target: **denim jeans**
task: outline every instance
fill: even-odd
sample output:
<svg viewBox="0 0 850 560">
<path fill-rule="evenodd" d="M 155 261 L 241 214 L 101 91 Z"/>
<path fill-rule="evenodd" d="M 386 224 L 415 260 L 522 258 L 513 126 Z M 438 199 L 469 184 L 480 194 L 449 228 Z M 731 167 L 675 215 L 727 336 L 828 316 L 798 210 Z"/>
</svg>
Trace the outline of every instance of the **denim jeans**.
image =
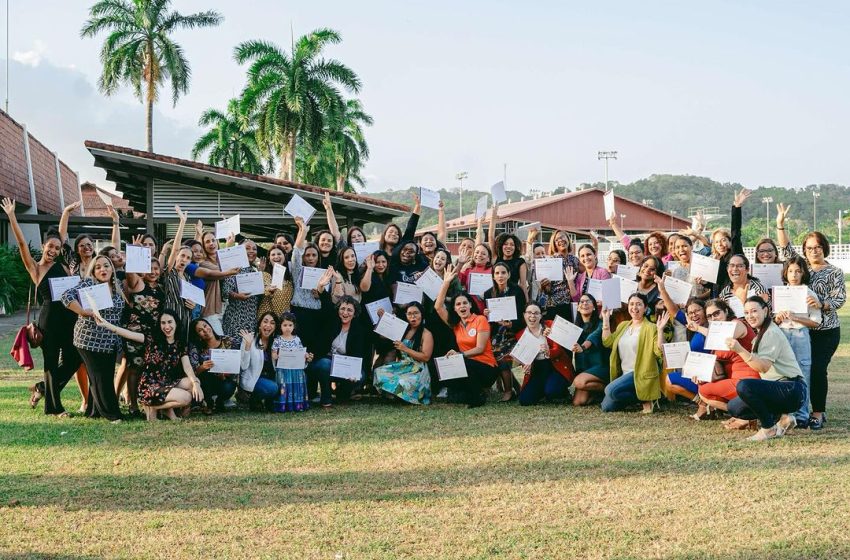
<svg viewBox="0 0 850 560">
<path fill-rule="evenodd" d="M 802 380 L 784 381 L 774 381 L 748 378 L 739 380 L 737 387 L 738 397 L 731 400 L 728 404 L 728 411 L 734 417 L 750 420 L 758 418 L 762 428 L 771 428 L 776 424 L 779 415 L 794 412 L 799 409 L 805 395 L 805 384 Z"/>
<path fill-rule="evenodd" d="M 264 402 L 267 409 L 271 410 L 273 407 L 273 403 L 278 395 L 278 386 L 275 381 L 266 378 L 260 377 L 255 384 L 251 397 L 251 402 L 254 403 Z"/>
<path fill-rule="evenodd" d="M 805 425 L 809 418 L 809 389 L 811 382 L 811 373 L 812 357 L 810 336 L 808 328 L 790 329 L 782 329 L 795 355 L 803 375 L 805 386 L 805 393 L 802 405 L 799 410 L 793 413 L 799 425 Z"/>
<path fill-rule="evenodd" d="M 629 372 L 623 374 L 605 387 L 604 396 L 601 406 L 602 412 L 613 412 L 621 410 L 629 406 L 640 402 L 638 399 L 634 382 L 634 372 Z"/>
<path fill-rule="evenodd" d="M 205 372 L 198 376 L 201 384 L 201 388 L 204 394 L 204 398 L 208 406 L 212 406 L 214 396 L 216 407 L 220 408 L 223 407 L 225 402 L 231 398 L 236 391 L 237 386 L 234 375 L 225 375 L 222 380 L 217 373 Z"/>
<path fill-rule="evenodd" d="M 534 360 L 531 373 L 527 382 L 520 392 L 518 400 L 520 405 L 525 406 L 537 404 L 544 397 L 548 399 L 563 397 L 567 394 L 569 383 L 553 366 L 549 359 L 543 360 Z"/>
<path fill-rule="evenodd" d="M 311 400 L 317 395 L 316 386 L 318 384 L 321 394 L 321 405 L 328 405 L 332 403 L 331 386 L 331 379 L 330 375 L 332 362 L 331 358 L 325 357 L 312 362 L 306 371 L 307 379 L 308 396 Z M 336 395 L 337 401 L 343 402 L 349 400 L 352 390 L 356 383 L 352 381 L 333 378 L 336 385 Z M 361 384 L 363 379 L 361 374 Z"/>
</svg>

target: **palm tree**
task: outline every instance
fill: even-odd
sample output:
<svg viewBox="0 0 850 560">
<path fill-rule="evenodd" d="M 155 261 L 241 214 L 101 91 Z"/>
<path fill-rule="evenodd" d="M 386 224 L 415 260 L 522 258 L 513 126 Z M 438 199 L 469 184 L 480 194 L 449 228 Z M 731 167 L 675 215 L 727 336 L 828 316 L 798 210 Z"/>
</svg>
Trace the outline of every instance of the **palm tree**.
<svg viewBox="0 0 850 560">
<path fill-rule="evenodd" d="M 102 31 L 110 32 L 103 43 L 100 56 L 103 67 L 98 86 L 105 95 L 113 95 L 122 84 L 129 84 L 138 98 L 146 103 L 146 125 L 147 151 L 153 151 L 152 132 L 152 119 L 153 105 L 158 97 L 159 88 L 166 80 L 170 81 L 174 105 L 180 95 L 188 91 L 191 72 L 181 46 L 169 37 L 174 30 L 216 26 L 224 18 L 213 10 L 185 16 L 175 11 L 168 11 L 172 0 L 99 0 L 90 9 L 90 17 L 81 30 L 81 37 L 94 37 Z"/>
<path fill-rule="evenodd" d="M 195 142 L 192 152 L 192 158 L 196 160 L 205 152 L 209 152 L 207 159 L 208 164 L 248 173 L 259 174 L 265 173 L 266 167 L 263 162 L 263 155 L 256 139 L 257 135 L 255 120 L 243 113 L 238 99 L 231 99 L 228 104 L 226 113 L 213 109 L 209 109 L 203 113 L 199 121 L 199 126 L 212 127 Z"/>
<path fill-rule="evenodd" d="M 354 92 L 360 90 L 360 80 L 354 72 L 338 60 L 319 58 L 325 45 L 340 43 L 341 37 L 337 32 L 329 29 L 318 29 L 300 38 L 293 44 L 291 53 L 285 52 L 275 45 L 264 41 L 249 41 L 236 46 L 234 59 L 241 64 L 249 62 L 248 83 L 242 95 L 243 108 L 251 112 L 257 111 L 260 115 L 258 140 L 280 157 L 280 177 L 289 180 L 294 178 L 296 150 L 299 141 L 303 141 L 313 149 L 319 149 L 327 113 L 345 104 L 338 87 Z"/>
</svg>

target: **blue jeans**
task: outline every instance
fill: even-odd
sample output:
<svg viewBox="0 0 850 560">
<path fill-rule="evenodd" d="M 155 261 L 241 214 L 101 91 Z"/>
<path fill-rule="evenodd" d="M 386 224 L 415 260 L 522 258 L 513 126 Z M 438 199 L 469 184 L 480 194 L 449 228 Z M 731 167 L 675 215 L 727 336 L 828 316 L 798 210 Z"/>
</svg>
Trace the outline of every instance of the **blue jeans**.
<svg viewBox="0 0 850 560">
<path fill-rule="evenodd" d="M 631 405 L 639 403 L 634 382 L 634 372 L 628 372 L 620 376 L 605 387 L 604 396 L 601 406 L 602 412 L 613 412 L 621 410 Z"/>
<path fill-rule="evenodd" d="M 801 407 L 794 414 L 799 424 L 803 425 L 809 420 L 809 393 L 808 388 L 811 382 L 811 372 L 812 358 L 810 337 L 808 328 L 792 329 L 786 329 L 782 329 L 796 357 L 804 378 L 805 385 L 804 389 L 805 393 Z"/>
<path fill-rule="evenodd" d="M 546 360 L 534 360 L 531 373 L 527 382 L 520 392 L 518 399 L 520 405 L 525 406 L 537 404 L 544 397 L 548 399 L 563 397 L 566 395 L 569 384 L 567 380 L 555 369 L 550 361 Z"/>
<path fill-rule="evenodd" d="M 737 387 L 738 396 L 728 403 L 728 412 L 735 417 L 749 420 L 758 418 L 762 428 L 772 428 L 776 423 L 779 415 L 796 411 L 805 397 L 805 384 L 802 380 L 786 381 L 772 381 L 748 378 L 739 380 Z"/>
<path fill-rule="evenodd" d="M 320 389 L 322 405 L 330 405 L 332 401 L 331 388 L 331 379 L 330 375 L 332 362 L 330 358 L 326 357 L 313 361 L 306 370 L 307 381 L 308 397 L 314 399 L 317 393 L 316 389 L 317 383 Z M 349 400 L 355 382 L 339 379 L 334 379 L 336 386 L 336 395 L 337 401 L 342 402 Z M 361 384 L 363 379 L 361 374 Z"/>
<path fill-rule="evenodd" d="M 273 407 L 274 398 L 276 400 L 278 393 L 278 386 L 275 381 L 266 378 L 260 377 L 255 384 L 251 397 L 251 403 L 258 403 L 263 402 L 270 411 Z"/>
</svg>

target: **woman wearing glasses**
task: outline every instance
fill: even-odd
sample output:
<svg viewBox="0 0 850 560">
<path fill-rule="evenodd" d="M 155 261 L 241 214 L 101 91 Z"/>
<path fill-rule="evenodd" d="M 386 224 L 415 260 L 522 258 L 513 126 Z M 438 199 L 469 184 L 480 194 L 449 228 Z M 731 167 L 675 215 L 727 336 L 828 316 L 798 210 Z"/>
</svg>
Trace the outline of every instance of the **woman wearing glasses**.
<svg viewBox="0 0 850 560">
<path fill-rule="evenodd" d="M 837 349 L 840 338 L 840 323 L 837 312 L 846 302 L 846 292 L 842 270 L 826 261 L 830 251 L 829 240 L 820 232 L 816 231 L 808 234 L 805 238 L 802 245 L 811 280 L 810 286 L 819 299 L 823 319 L 819 326 L 810 330 L 812 356 L 810 396 L 812 411 L 808 427 L 813 430 L 822 429 L 826 422 L 825 408 L 828 389 L 827 370 L 832 357 Z M 784 227 L 790 208 L 782 204 L 777 204 L 777 239 L 786 260 L 797 254 L 791 244 Z"/>
<path fill-rule="evenodd" d="M 781 262 L 779 258 L 779 250 L 775 242 L 769 238 L 762 238 L 756 245 L 756 263 L 761 264 L 778 264 Z"/>
<path fill-rule="evenodd" d="M 573 400 L 573 406 L 584 406 L 593 403 L 598 394 L 603 393 L 610 376 L 609 369 L 610 352 L 602 343 L 602 332 L 603 326 L 598 312 L 596 299 L 591 294 L 583 294 L 578 302 L 578 310 L 575 323 L 582 331 L 579 339 L 572 349 L 575 360 L 575 371 L 578 372 L 573 382 L 575 392 Z"/>
<path fill-rule="evenodd" d="M 742 254 L 735 254 L 730 257 L 726 268 L 729 282 L 719 294 L 717 298 L 725 300 L 738 316 L 743 317 L 744 304 L 749 297 L 760 296 L 766 303 L 770 298 L 769 292 L 759 280 L 749 275 L 750 263 L 746 256 Z"/>
<path fill-rule="evenodd" d="M 532 302 L 526 305 L 523 314 L 526 327 L 516 334 L 517 341 L 527 332 L 538 340 L 540 350 L 532 363 L 523 367 L 524 377 L 521 390 L 519 394 L 519 404 L 525 406 L 537 404 L 544 398 L 548 400 L 566 397 L 569 384 L 573 380 L 574 374 L 568 351 L 547 337 L 551 326 L 551 321 L 542 321 L 542 314 L 541 309 L 536 303 Z"/>
<path fill-rule="evenodd" d="M 567 280 L 552 282 L 545 280 L 541 282 L 541 287 L 544 291 L 549 293 L 546 315 L 550 320 L 555 314 L 565 317 L 571 317 L 571 297 Z M 573 246 L 567 233 L 561 230 L 556 230 L 551 237 L 548 251 L 550 257 L 562 257 L 565 273 L 570 267 L 576 273 L 581 270 L 578 258 L 573 253 Z"/>
</svg>

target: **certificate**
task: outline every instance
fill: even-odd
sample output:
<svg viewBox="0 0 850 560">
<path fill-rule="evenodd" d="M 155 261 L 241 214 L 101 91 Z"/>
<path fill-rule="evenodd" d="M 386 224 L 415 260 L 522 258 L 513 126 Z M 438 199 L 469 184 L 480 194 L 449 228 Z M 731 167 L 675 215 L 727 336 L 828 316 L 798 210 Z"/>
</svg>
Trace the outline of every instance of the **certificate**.
<svg viewBox="0 0 850 560">
<path fill-rule="evenodd" d="M 476 220 L 484 217 L 486 213 L 488 206 L 488 195 L 484 195 L 478 200 L 476 210 L 475 216 Z"/>
<path fill-rule="evenodd" d="M 238 245 L 234 246 L 216 250 L 219 266 L 221 271 L 226 271 L 235 268 L 245 268 L 249 267 L 246 249 L 243 245 Z"/>
<path fill-rule="evenodd" d="M 499 181 L 499 182 L 491 186 L 490 191 L 493 198 L 494 203 L 499 203 L 507 201 L 505 186 L 503 181 Z"/>
<path fill-rule="evenodd" d="M 527 238 L 528 233 L 533 227 L 539 231 L 541 227 L 541 222 L 537 221 L 519 227 L 515 230 L 515 234 L 523 241 Z"/>
<path fill-rule="evenodd" d="M 682 376 L 686 378 L 691 378 L 696 377 L 699 381 L 711 382 L 714 368 L 717 357 L 715 354 L 698 352 L 689 352 L 682 368 Z"/>
<path fill-rule="evenodd" d="M 99 283 L 91 286 L 83 287 L 78 290 L 78 294 L 82 308 L 87 311 L 95 307 L 97 311 L 113 307 L 113 299 L 108 284 L 104 283 Z"/>
<path fill-rule="evenodd" d="M 440 200 L 440 193 L 437 191 L 422 187 L 420 189 L 420 201 L 422 206 L 434 209 L 438 209 Z"/>
<path fill-rule="evenodd" d="M 671 274 L 681 267 L 680 263 L 678 261 L 672 260 L 665 264 L 666 271 L 671 273 Z"/>
<path fill-rule="evenodd" d="M 488 322 L 510 321 L 517 320 L 516 298 L 513 296 L 486 299 L 486 308 L 489 309 Z"/>
<path fill-rule="evenodd" d="M 582 329 L 557 314 L 550 328 L 550 332 L 548 338 L 552 340 L 568 351 L 572 351 L 573 347 L 578 341 L 582 333 Z"/>
<path fill-rule="evenodd" d="M 744 305 L 737 296 L 732 295 L 727 299 L 725 300 L 736 317 L 740 318 L 744 318 L 745 310 Z"/>
<path fill-rule="evenodd" d="M 379 241 L 367 241 L 369 242 L 353 243 L 352 246 L 356 255 L 358 265 L 362 265 L 366 261 L 367 257 L 379 249 Z"/>
<path fill-rule="evenodd" d="M 147 274 L 151 272 L 151 251 L 149 247 L 144 247 L 133 245 L 126 245 L 126 258 L 125 271 L 128 273 Z"/>
<path fill-rule="evenodd" d="M 725 341 L 729 338 L 733 338 L 737 322 L 735 321 L 710 321 L 708 327 L 708 334 L 706 338 L 704 348 L 707 350 L 717 350 L 728 351 Z"/>
<path fill-rule="evenodd" d="M 306 348 L 284 348 L 279 350 L 277 363 L 276 367 L 281 369 L 298 370 L 302 370 L 306 368 Z"/>
<path fill-rule="evenodd" d="M 339 354 L 333 354 L 332 359 L 330 377 L 358 382 L 362 377 L 362 358 L 358 357 L 347 356 Z"/>
<path fill-rule="evenodd" d="M 782 311 L 788 311 L 799 314 L 808 314 L 808 308 L 807 300 L 808 294 L 808 286 L 774 286 L 772 304 L 774 313 Z"/>
<path fill-rule="evenodd" d="M 542 258 L 534 259 L 534 262 L 536 278 L 539 281 L 547 279 L 553 282 L 564 281 L 564 275 L 563 258 L 559 257 L 548 257 L 546 258 Z"/>
<path fill-rule="evenodd" d="M 412 302 L 422 303 L 423 290 L 415 284 L 400 282 L 396 282 L 396 291 L 394 301 L 395 304 L 400 305 Z"/>
<path fill-rule="evenodd" d="M 618 276 L 614 277 L 619 280 L 620 286 L 620 303 L 627 303 L 630 296 L 637 291 L 638 287 L 638 283 L 637 281 Z"/>
<path fill-rule="evenodd" d="M 365 304 L 366 309 L 373 324 L 374 325 L 378 323 L 380 318 L 377 313 L 378 309 L 383 309 L 386 314 L 392 314 L 393 310 L 392 304 L 389 298 L 382 298 L 382 299 L 369 303 Z"/>
<path fill-rule="evenodd" d="M 782 286 L 784 283 L 782 277 L 783 264 L 762 264 L 754 263 L 751 267 L 751 274 L 758 279 L 767 290 L 775 286 Z"/>
<path fill-rule="evenodd" d="M 317 289 L 320 279 L 325 273 L 327 269 L 322 268 L 308 267 L 304 266 L 302 269 L 301 285 L 299 286 L 303 289 Z"/>
<path fill-rule="evenodd" d="M 68 290 L 77 286 L 81 280 L 79 276 L 65 276 L 61 277 L 49 278 L 49 284 L 51 295 L 51 301 L 55 302 L 60 301 L 63 294 Z"/>
<path fill-rule="evenodd" d="M 595 298 L 597 302 L 601 302 L 604 308 L 611 310 L 619 309 L 621 305 L 620 296 L 620 291 L 619 278 L 615 277 L 610 279 L 602 280 L 589 278 L 588 288 L 587 292 Z"/>
<path fill-rule="evenodd" d="M 391 313 L 384 313 L 380 319 L 374 330 L 375 333 L 393 341 L 401 341 L 408 328 L 408 323 L 405 321 L 396 317 Z"/>
<path fill-rule="evenodd" d="M 305 225 L 309 223 L 310 220 L 316 211 L 309 203 L 297 194 L 293 194 L 293 196 L 284 208 L 285 212 L 294 217 L 301 217 Z"/>
<path fill-rule="evenodd" d="M 264 294 L 265 288 L 264 290 L 263 275 L 259 272 L 249 272 L 247 273 L 241 273 L 236 275 L 236 279 L 237 289 L 239 293 L 254 295 L 260 295 Z"/>
<path fill-rule="evenodd" d="M 273 263 L 273 272 L 270 285 L 282 290 L 286 272 L 286 267 L 283 266 L 277 263 Z"/>
<path fill-rule="evenodd" d="M 204 290 L 196 286 L 185 280 L 180 279 L 180 287 L 181 285 L 180 297 L 200 306 L 205 306 L 205 295 Z"/>
<path fill-rule="evenodd" d="M 468 289 L 469 294 L 474 296 L 483 297 L 485 291 L 493 287 L 492 275 L 484 273 L 470 273 L 468 280 L 469 284 Z"/>
<path fill-rule="evenodd" d="M 241 229 L 240 219 L 240 215 L 238 214 L 215 223 L 215 234 L 217 239 L 226 239 L 231 235 L 235 236 L 240 233 Z"/>
<path fill-rule="evenodd" d="M 241 365 L 241 350 L 223 349 L 210 349 L 210 359 L 213 363 L 213 367 L 209 371 L 213 373 L 232 374 L 239 374 Z"/>
<path fill-rule="evenodd" d="M 636 279 L 639 272 L 639 268 L 628 264 L 618 264 L 616 275 L 625 278 L 632 280 Z"/>
<path fill-rule="evenodd" d="M 666 369 L 680 369 L 685 365 L 685 361 L 690 350 L 690 344 L 687 342 L 674 342 L 663 344 L 663 352 L 665 359 Z"/>
<path fill-rule="evenodd" d="M 443 279 L 431 268 L 429 266 L 423 273 L 414 283 L 421 288 L 425 295 L 427 295 L 432 300 L 436 301 L 438 295 L 443 283 Z"/>
<path fill-rule="evenodd" d="M 456 379 L 467 378 L 468 376 L 463 356 L 462 354 L 457 353 L 450 356 L 438 357 L 434 359 L 437 368 L 438 376 L 441 381 Z"/>
<path fill-rule="evenodd" d="M 603 195 L 603 203 L 605 216 L 604 217 L 606 223 L 611 219 L 612 215 L 616 217 L 615 201 L 614 196 L 614 191 L 612 190 Z"/>
<path fill-rule="evenodd" d="M 707 282 L 716 283 L 718 275 L 720 261 L 716 259 L 694 253 L 691 257 L 690 278 L 700 278 Z"/>
<path fill-rule="evenodd" d="M 527 328 L 510 353 L 512 357 L 524 365 L 529 365 L 533 363 L 537 356 L 541 351 L 541 345 L 545 343 L 545 338 L 538 338 L 532 335 Z"/>
<path fill-rule="evenodd" d="M 665 276 L 663 280 L 665 289 L 672 300 L 678 305 L 686 305 L 692 292 L 693 284 L 670 276 Z"/>
</svg>

